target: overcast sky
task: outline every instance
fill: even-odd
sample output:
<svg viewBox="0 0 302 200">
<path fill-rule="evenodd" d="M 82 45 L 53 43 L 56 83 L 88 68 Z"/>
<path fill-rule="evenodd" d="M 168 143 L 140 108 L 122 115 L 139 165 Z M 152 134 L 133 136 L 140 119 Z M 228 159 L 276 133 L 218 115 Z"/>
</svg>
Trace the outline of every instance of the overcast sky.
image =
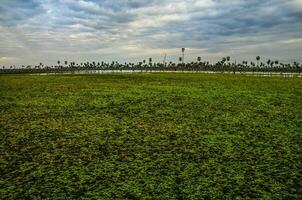
<svg viewBox="0 0 302 200">
<path fill-rule="evenodd" d="M 245 60 L 254 60 L 258 54 L 264 60 L 269 58 L 285 62 L 302 61 L 302 0 L 98 0 L 0 0 L 0 65 L 23 64 L 36 64 L 40 62 L 48 64 L 54 63 L 58 60 L 64 60 L 80 62 L 89 61 L 108 61 L 115 60 L 123 62 L 128 61 L 137 61 L 151 57 L 156 61 L 162 61 L 165 52 L 169 61 L 176 61 L 180 54 L 180 47 L 186 47 L 186 61 L 196 60 L 196 56 L 201 56 L 203 60 L 215 61 L 224 56 L 230 56 L 234 60 L 240 61 Z"/>
</svg>

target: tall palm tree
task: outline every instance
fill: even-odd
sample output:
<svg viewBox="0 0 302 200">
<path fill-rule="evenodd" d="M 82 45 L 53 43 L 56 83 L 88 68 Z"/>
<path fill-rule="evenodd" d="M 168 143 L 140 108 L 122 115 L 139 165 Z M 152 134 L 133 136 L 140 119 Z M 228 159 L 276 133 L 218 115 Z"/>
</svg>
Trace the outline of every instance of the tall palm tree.
<svg viewBox="0 0 302 200">
<path fill-rule="evenodd" d="M 259 66 L 260 56 L 257 56 L 256 58 L 257 62 L 257 66 Z"/>
<path fill-rule="evenodd" d="M 268 67 L 271 63 L 271 62 L 270 58 L 267 62 Z"/>
<path fill-rule="evenodd" d="M 152 58 L 150 56 L 149 61 L 149 66 L 152 72 Z"/>
<path fill-rule="evenodd" d="M 60 66 L 60 61 L 58 59 L 57 64 L 58 64 L 57 69 L 58 69 L 62 68 Z"/>
<path fill-rule="evenodd" d="M 180 49 L 182 50 L 182 61 L 181 59 L 182 63 L 184 62 L 184 58 L 185 54 L 184 56 L 185 50 L 185 48 Z"/>
</svg>

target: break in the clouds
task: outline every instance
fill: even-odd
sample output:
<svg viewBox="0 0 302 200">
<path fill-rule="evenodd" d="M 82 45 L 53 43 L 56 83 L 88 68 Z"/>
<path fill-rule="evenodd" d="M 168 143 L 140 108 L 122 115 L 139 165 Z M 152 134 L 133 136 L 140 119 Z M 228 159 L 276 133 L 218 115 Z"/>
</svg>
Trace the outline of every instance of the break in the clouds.
<svg viewBox="0 0 302 200">
<path fill-rule="evenodd" d="M 0 5 L 0 65 L 15 64 L 35 64 L 39 62 L 54 63 L 58 60 L 82 61 L 103 60 L 136 61 L 150 57 L 158 61 L 162 60 L 164 53 L 167 53 L 169 60 L 176 61 L 182 46 L 187 48 L 186 57 L 187 61 L 195 60 L 198 55 L 205 60 L 213 61 L 224 56 L 230 56 L 234 59 L 241 60 L 253 60 L 258 54 L 264 59 L 277 59 L 285 62 L 302 61 L 302 0 L 227 0 L 137 0 L 33 0 L 1 0 Z"/>
</svg>

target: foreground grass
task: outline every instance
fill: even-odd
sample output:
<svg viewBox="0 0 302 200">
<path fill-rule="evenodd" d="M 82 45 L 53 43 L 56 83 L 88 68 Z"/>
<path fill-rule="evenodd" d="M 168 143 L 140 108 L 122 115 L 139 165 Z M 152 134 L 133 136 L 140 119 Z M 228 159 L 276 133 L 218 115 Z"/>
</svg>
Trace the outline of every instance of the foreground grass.
<svg viewBox="0 0 302 200">
<path fill-rule="evenodd" d="M 55 199 L 192 199 L 260 199 L 302 199 L 302 78 L 267 78 L 224 75 L 182 74 L 139 74 L 121 75 L 45 76 L 15 75 L 0 76 L 0 157 L 0 199 L 24 199 L 28 198 Z"/>
</svg>

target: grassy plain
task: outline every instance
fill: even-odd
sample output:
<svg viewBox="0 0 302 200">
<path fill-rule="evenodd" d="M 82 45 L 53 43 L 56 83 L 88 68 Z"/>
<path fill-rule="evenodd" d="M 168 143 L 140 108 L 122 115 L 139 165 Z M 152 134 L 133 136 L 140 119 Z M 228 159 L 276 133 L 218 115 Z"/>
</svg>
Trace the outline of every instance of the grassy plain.
<svg viewBox="0 0 302 200">
<path fill-rule="evenodd" d="M 302 78 L 271 78 L 242 76 L 238 75 L 176 74 L 161 74 L 60 75 L 47 76 L 27 75 L 0 75 L 0 174 L 0 199 L 6 199 L 143 199 L 302 199 Z"/>
</svg>

